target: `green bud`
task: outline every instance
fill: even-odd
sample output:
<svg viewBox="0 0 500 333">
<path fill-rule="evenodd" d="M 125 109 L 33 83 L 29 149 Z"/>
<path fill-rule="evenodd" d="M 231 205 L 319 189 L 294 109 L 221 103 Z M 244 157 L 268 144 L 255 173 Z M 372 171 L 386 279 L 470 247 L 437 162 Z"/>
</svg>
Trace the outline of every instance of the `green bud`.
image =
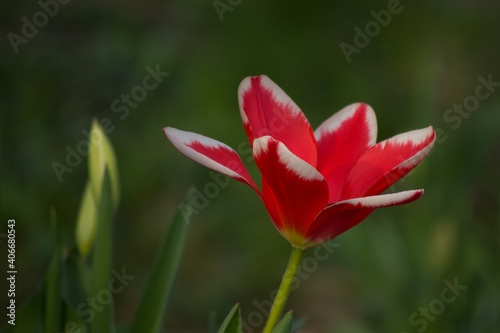
<svg viewBox="0 0 500 333">
<path fill-rule="evenodd" d="M 116 157 L 110 142 L 104 133 L 101 127 L 96 119 L 94 119 L 91 128 L 89 144 L 89 173 L 92 192 L 97 204 L 100 200 L 100 196 L 105 168 L 109 169 L 110 179 L 111 181 L 114 210 L 118 207 L 119 201 L 119 181 Z"/>
<path fill-rule="evenodd" d="M 87 182 L 81 202 L 76 227 L 76 241 L 79 252 L 85 258 L 89 253 L 93 244 L 97 227 L 97 207 L 90 182 Z"/>
</svg>

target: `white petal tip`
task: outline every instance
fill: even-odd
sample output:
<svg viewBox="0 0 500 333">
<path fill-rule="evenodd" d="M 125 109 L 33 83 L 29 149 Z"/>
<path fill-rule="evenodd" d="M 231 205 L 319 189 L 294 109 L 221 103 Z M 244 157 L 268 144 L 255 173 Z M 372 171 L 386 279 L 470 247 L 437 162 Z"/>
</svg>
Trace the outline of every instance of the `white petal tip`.
<svg viewBox="0 0 500 333">
<path fill-rule="evenodd" d="M 377 135 L 377 125 L 376 116 L 374 111 L 371 106 L 365 103 L 361 102 L 357 102 L 349 105 L 337 112 L 321 125 L 315 132 L 315 136 L 318 141 L 326 134 L 334 132 L 340 128 L 344 122 L 352 118 L 360 107 L 364 107 L 366 121 L 366 125 L 369 131 L 369 139 L 371 144 L 375 144 Z"/>
<path fill-rule="evenodd" d="M 288 170 L 305 180 L 324 181 L 324 177 L 312 166 L 294 154 L 281 142 L 269 136 L 264 136 L 254 140 L 253 147 L 254 155 L 256 159 L 262 154 L 267 153 L 271 144 L 274 143 L 277 145 L 276 152 L 279 162 Z"/>
</svg>

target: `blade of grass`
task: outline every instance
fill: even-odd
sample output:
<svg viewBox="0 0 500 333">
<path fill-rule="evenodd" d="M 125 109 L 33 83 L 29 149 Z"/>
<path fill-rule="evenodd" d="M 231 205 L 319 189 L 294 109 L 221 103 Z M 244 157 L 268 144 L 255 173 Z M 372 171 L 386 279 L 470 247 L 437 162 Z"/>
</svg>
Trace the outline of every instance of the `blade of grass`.
<svg viewBox="0 0 500 333">
<path fill-rule="evenodd" d="M 59 332 L 59 328 L 61 323 L 61 304 L 60 302 L 61 298 L 60 294 L 61 266 L 61 253 L 62 249 L 56 219 L 56 214 L 54 209 L 51 209 L 50 217 L 50 221 L 54 242 L 52 257 L 48 269 L 46 273 L 44 293 L 45 293 L 44 306 L 44 332 Z"/>
<path fill-rule="evenodd" d="M 60 294 L 59 290 L 60 276 L 60 255 L 56 250 L 53 254 L 47 273 L 45 282 L 44 317 L 44 332 L 59 332 L 61 304 L 60 303 Z"/>
<path fill-rule="evenodd" d="M 273 333 L 291 333 L 292 331 L 292 311 L 288 311 L 283 317 L 277 325 L 273 331 Z"/>
<path fill-rule="evenodd" d="M 219 333 L 242 333 L 242 328 L 241 313 L 240 308 L 238 302 L 232 309 L 222 324 L 218 332 Z"/>
<path fill-rule="evenodd" d="M 169 297 L 180 262 L 183 251 L 189 223 L 191 216 L 194 191 L 190 190 L 184 202 L 179 207 L 178 211 L 164 238 L 162 246 L 155 260 L 152 272 L 150 276 L 137 311 L 134 323 L 130 332 L 133 333 L 155 333 L 160 331 Z"/>
</svg>

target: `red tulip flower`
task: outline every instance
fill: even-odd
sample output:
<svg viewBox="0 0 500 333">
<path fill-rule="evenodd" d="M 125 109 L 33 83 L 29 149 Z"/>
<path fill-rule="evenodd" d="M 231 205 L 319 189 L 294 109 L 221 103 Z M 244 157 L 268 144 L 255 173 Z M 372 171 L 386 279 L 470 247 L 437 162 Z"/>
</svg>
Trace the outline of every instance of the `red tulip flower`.
<svg viewBox="0 0 500 333">
<path fill-rule="evenodd" d="M 287 96 L 285 92 L 265 75 L 245 78 L 240 85 L 238 93 L 241 116 L 255 160 L 262 176 L 262 190 L 255 184 L 236 151 L 220 142 L 201 135 L 167 127 L 163 131 L 172 144 L 182 153 L 196 162 L 250 186 L 261 198 L 274 224 L 281 234 L 296 248 L 305 249 L 330 240 L 355 226 L 367 217 L 374 209 L 404 204 L 418 199 L 423 193 L 423 189 L 387 194 L 381 194 L 419 164 L 431 150 L 435 141 L 435 133 L 432 127 L 407 132 L 377 143 L 377 125 L 375 113 L 370 106 L 360 103 L 349 105 L 329 118 L 314 131 L 298 106 Z"/>
</svg>

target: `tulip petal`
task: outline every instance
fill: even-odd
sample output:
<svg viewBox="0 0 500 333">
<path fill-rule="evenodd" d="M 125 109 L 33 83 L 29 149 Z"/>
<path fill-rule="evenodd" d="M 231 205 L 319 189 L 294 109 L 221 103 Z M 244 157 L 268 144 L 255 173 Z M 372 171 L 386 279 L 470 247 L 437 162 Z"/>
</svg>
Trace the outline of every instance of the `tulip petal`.
<svg viewBox="0 0 500 333">
<path fill-rule="evenodd" d="M 195 133 L 184 131 L 169 127 L 162 129 L 169 140 L 182 154 L 204 166 L 228 176 L 236 180 L 249 185 L 260 195 L 260 191 L 252 179 L 244 165 L 239 155 L 230 147 L 218 141 Z"/>
<path fill-rule="evenodd" d="M 254 143 L 254 139 L 268 135 L 283 143 L 292 153 L 313 166 L 316 166 L 316 143 L 312 129 L 308 121 L 300 109 L 286 93 L 271 80 L 267 76 L 263 76 L 248 77 L 243 80 L 239 87 L 238 93 L 241 117 L 250 143 Z"/>
<path fill-rule="evenodd" d="M 424 191 L 422 190 L 413 190 L 396 193 L 358 198 L 338 202 L 330 205 L 320 212 L 314 221 L 307 233 L 307 239 L 309 243 L 308 247 L 330 240 L 350 229 L 355 226 L 367 217 L 374 209 L 399 205 L 411 202 L 421 197 Z"/>
<path fill-rule="evenodd" d="M 369 148 L 358 160 L 349 174 L 342 192 L 341 199 L 346 199 L 367 196 L 376 195 L 381 193 L 404 176 L 418 165 L 428 155 L 434 144 L 436 135 L 432 127 L 412 131 L 397 135 L 391 138 L 381 142 Z"/>
<path fill-rule="evenodd" d="M 294 246 L 300 247 L 304 241 L 305 233 L 316 216 L 328 204 L 328 187 L 325 179 L 314 167 L 294 154 L 282 143 L 269 136 L 264 136 L 254 141 L 254 158 L 262 174 L 262 188 L 263 200 L 276 227 Z"/>
<path fill-rule="evenodd" d="M 327 180 L 329 188 L 329 202 L 334 202 L 339 200 L 343 186 L 347 178 L 347 176 L 358 159 L 368 148 L 376 143 L 377 129 L 377 125 L 375 113 L 369 105 L 362 103 L 356 103 L 348 106 L 336 113 L 328 119 L 314 132 L 318 147 L 318 155 L 317 168 Z"/>
</svg>

